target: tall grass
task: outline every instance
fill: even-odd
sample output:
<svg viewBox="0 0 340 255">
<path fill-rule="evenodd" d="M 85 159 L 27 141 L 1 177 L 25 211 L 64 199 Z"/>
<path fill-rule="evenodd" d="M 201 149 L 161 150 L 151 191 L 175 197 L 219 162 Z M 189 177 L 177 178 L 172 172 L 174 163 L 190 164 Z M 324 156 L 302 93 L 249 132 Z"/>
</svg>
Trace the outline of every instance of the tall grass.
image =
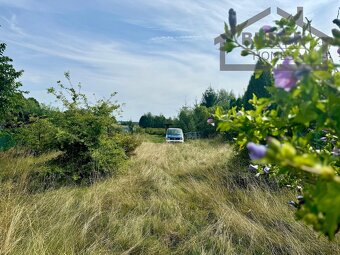
<svg viewBox="0 0 340 255">
<path fill-rule="evenodd" d="M 232 149 L 227 146 L 214 144 L 206 141 L 195 141 L 189 143 L 173 145 L 144 142 L 139 148 L 129 164 L 116 176 L 88 187 L 67 187 L 36 193 L 29 193 L 26 188 L 28 179 L 20 178 L 13 181 L 9 178 L 3 178 L 0 187 L 0 254 L 340 254 L 339 237 L 331 243 L 301 223 L 294 222 L 294 210 L 286 205 L 288 200 L 295 196 L 292 191 L 267 186 L 254 180 L 248 176 L 241 161 L 233 157 Z M 52 155 L 43 156 L 37 159 L 30 157 L 14 159 L 3 153 L 0 159 L 1 171 L 7 173 L 13 170 L 18 176 L 23 176 L 36 167 L 36 160 L 43 161 Z"/>
</svg>

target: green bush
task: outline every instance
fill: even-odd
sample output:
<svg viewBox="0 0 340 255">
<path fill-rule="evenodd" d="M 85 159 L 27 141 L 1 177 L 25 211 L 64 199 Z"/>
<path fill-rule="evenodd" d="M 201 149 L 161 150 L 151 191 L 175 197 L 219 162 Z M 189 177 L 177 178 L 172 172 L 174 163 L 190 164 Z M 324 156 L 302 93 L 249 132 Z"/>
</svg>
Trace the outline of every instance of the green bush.
<svg viewBox="0 0 340 255">
<path fill-rule="evenodd" d="M 56 143 L 56 136 L 59 129 L 52 123 L 47 119 L 38 119 L 31 124 L 28 124 L 13 131 L 14 135 L 14 139 L 16 140 L 17 145 L 23 147 L 30 152 L 34 154 L 41 154 L 56 149 L 57 144 Z"/>
<path fill-rule="evenodd" d="M 68 73 L 65 74 L 70 86 L 65 86 L 60 82 L 58 82 L 59 91 L 51 87 L 48 92 L 52 94 L 63 104 L 64 111 L 55 111 L 44 119 L 38 119 L 33 122 L 18 129 L 15 136 L 20 145 L 28 149 L 35 154 L 43 153 L 50 150 L 54 150 L 62 152 L 57 158 L 51 160 L 47 168 L 36 176 L 45 180 L 82 183 L 113 173 L 128 157 L 140 143 L 135 136 L 125 134 L 121 134 L 122 130 L 115 119 L 114 114 L 119 111 L 120 106 L 116 103 L 112 103 L 111 100 L 115 93 L 107 100 L 98 100 L 94 105 L 90 105 L 85 95 L 79 92 L 81 87 L 79 83 L 77 91 L 73 86 Z"/>
<path fill-rule="evenodd" d="M 333 37 L 323 38 L 323 44 L 310 33 L 310 24 L 306 25 L 301 32 L 297 31 L 296 22 L 301 14 L 300 12 L 295 16 L 276 21 L 275 26 L 264 26 L 256 35 L 253 42 L 243 45 L 238 42 L 237 35 L 241 34 L 244 23 L 230 29 L 225 24 L 225 32 L 223 36 L 226 40 L 223 50 L 230 52 L 235 48 L 242 48 L 241 56 L 252 55 L 259 57 L 265 69 L 257 68 L 255 72 L 259 78 L 266 69 L 273 72 L 274 77 L 273 86 L 268 86 L 271 98 L 256 98 L 255 93 L 249 103 L 253 106 L 248 110 L 243 108 L 239 111 L 235 108 L 225 112 L 218 108 L 215 114 L 218 121 L 218 129 L 223 132 L 236 131 L 235 139 L 241 150 L 247 146 L 250 158 L 258 165 L 258 175 L 271 176 L 277 178 L 293 186 L 303 186 L 303 197 L 301 194 L 290 204 L 297 208 L 297 217 L 312 225 L 314 229 L 323 233 L 332 240 L 340 228 L 340 144 L 339 140 L 340 132 L 340 74 L 338 70 L 338 65 L 324 58 L 331 46 L 340 47 L 340 29 L 332 29 Z M 270 63 L 260 57 L 257 52 L 265 47 L 274 49 L 274 58 Z M 278 65 L 280 59 L 284 59 L 282 64 Z"/>
<path fill-rule="evenodd" d="M 5 151 L 15 146 L 15 139 L 14 139 L 12 134 L 6 131 L 0 131 L 0 151 Z"/>
<path fill-rule="evenodd" d="M 148 134 L 153 135 L 165 136 L 166 130 L 165 128 L 146 128 L 145 127 L 144 132 Z"/>
<path fill-rule="evenodd" d="M 140 140 L 137 136 L 124 133 L 116 133 L 113 137 L 113 139 L 124 151 L 128 156 L 132 154 L 137 147 L 141 144 L 141 138 Z"/>
</svg>

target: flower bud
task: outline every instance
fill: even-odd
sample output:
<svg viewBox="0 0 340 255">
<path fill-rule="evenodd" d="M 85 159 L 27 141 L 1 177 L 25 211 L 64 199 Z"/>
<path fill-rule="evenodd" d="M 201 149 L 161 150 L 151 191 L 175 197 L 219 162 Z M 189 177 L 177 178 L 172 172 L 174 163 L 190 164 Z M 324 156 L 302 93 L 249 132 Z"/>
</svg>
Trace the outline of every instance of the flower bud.
<svg viewBox="0 0 340 255">
<path fill-rule="evenodd" d="M 214 125 L 214 119 L 210 117 L 210 118 L 207 119 L 207 123 L 210 125 Z"/>
<path fill-rule="evenodd" d="M 338 19 L 334 19 L 333 22 L 335 24 L 340 28 L 340 20 Z"/>
<path fill-rule="evenodd" d="M 301 35 L 297 34 L 298 35 L 294 35 L 294 36 L 289 38 L 285 43 L 288 45 L 297 43 L 302 38 Z"/>
<path fill-rule="evenodd" d="M 340 156 L 340 148 L 334 147 L 332 153 L 333 156 Z"/>
<path fill-rule="evenodd" d="M 298 195 L 297 198 L 297 199 L 299 203 L 299 205 L 305 204 L 304 203 L 305 201 L 303 196 L 302 195 Z"/>
<path fill-rule="evenodd" d="M 320 141 L 325 142 L 327 142 L 327 137 L 322 137 L 321 136 Z"/>
<path fill-rule="evenodd" d="M 250 170 L 258 170 L 258 167 L 260 166 L 256 165 L 250 164 L 248 168 Z"/>
<path fill-rule="evenodd" d="M 264 173 L 269 174 L 270 168 L 271 167 L 265 166 L 264 171 L 263 169 Z"/>
<path fill-rule="evenodd" d="M 297 208 L 298 207 L 296 203 L 293 201 L 289 201 L 288 204 L 293 207 Z"/>
<path fill-rule="evenodd" d="M 272 27 L 268 25 L 264 25 L 262 28 L 262 30 L 266 33 L 270 33 L 272 29 Z"/>
<path fill-rule="evenodd" d="M 236 13 L 232 8 L 229 11 L 229 23 L 231 31 L 233 35 L 236 33 L 236 26 L 237 22 Z"/>
</svg>

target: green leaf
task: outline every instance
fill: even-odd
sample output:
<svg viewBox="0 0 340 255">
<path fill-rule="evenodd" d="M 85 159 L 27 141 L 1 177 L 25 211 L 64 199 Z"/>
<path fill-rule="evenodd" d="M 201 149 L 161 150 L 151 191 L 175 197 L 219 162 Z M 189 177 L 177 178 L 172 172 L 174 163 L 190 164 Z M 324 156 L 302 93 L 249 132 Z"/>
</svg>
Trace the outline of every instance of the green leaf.
<svg viewBox="0 0 340 255">
<path fill-rule="evenodd" d="M 218 117 L 221 117 L 222 115 L 222 111 L 220 107 L 218 106 L 215 111 L 215 115 Z"/>
<path fill-rule="evenodd" d="M 258 34 L 257 32 L 254 38 L 254 44 L 256 49 L 259 50 L 265 47 L 265 34 L 263 30 L 261 29 Z"/>
<path fill-rule="evenodd" d="M 259 79 L 261 76 L 263 72 L 264 71 L 260 69 L 256 69 L 255 72 L 255 79 Z"/>
<path fill-rule="evenodd" d="M 224 29 L 225 33 L 229 34 L 229 28 L 227 23 L 225 21 L 224 24 Z"/>
<path fill-rule="evenodd" d="M 340 72 L 336 72 L 334 76 L 335 85 L 339 87 L 340 85 Z"/>
<path fill-rule="evenodd" d="M 237 45 L 236 45 L 232 42 L 226 42 L 222 48 L 222 50 L 227 52 L 228 53 L 232 51 L 233 49 L 237 47 Z"/>
<path fill-rule="evenodd" d="M 244 44 L 247 48 L 249 46 L 251 42 L 249 40 L 245 40 L 244 43 Z"/>
<path fill-rule="evenodd" d="M 250 54 L 251 53 L 247 50 L 242 50 L 241 52 L 241 56 L 246 56 Z"/>
<path fill-rule="evenodd" d="M 332 33 L 335 38 L 340 38 L 340 30 L 336 29 L 332 29 Z"/>
</svg>

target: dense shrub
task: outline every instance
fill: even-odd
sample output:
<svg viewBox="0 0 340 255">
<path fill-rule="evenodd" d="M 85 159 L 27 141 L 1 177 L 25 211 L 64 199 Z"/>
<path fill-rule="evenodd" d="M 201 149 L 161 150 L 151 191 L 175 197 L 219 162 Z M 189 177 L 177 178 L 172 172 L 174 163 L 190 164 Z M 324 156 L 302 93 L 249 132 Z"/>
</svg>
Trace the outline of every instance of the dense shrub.
<svg viewBox="0 0 340 255">
<path fill-rule="evenodd" d="M 35 154 L 43 153 L 50 150 L 54 150 L 62 152 L 59 156 L 51 161 L 48 168 L 40 177 L 59 181 L 76 182 L 86 182 L 93 179 L 110 174 L 117 169 L 122 162 L 128 157 L 140 143 L 134 136 L 126 134 L 120 134 L 121 130 L 113 114 L 118 111 L 120 106 L 116 103 L 111 103 L 113 95 L 107 100 L 101 99 L 94 104 L 90 105 L 85 95 L 80 92 L 81 85 L 78 84 L 77 92 L 72 84 L 68 73 L 65 74 L 70 86 L 66 86 L 58 81 L 58 89 L 50 88 L 48 92 L 52 94 L 63 104 L 64 111 L 55 111 L 49 116 L 45 116 L 43 119 L 39 118 L 15 131 L 15 136 L 18 144 L 28 149 Z"/>
<path fill-rule="evenodd" d="M 53 150 L 55 150 L 57 146 L 56 141 L 56 136 L 59 129 L 52 123 L 47 119 L 36 119 L 33 123 L 25 125 L 19 128 L 11 131 L 14 133 L 14 137 L 16 141 L 17 146 L 23 147 L 30 152 L 34 154 L 39 154 L 47 152 Z"/>
<path fill-rule="evenodd" d="M 15 146 L 15 139 L 14 139 L 12 134 L 11 133 L 4 130 L 1 130 L 0 133 L 0 151 L 5 151 Z"/>
<path fill-rule="evenodd" d="M 124 133 L 117 133 L 113 136 L 113 140 L 119 145 L 119 147 L 123 149 L 126 154 L 126 155 L 130 156 L 129 155 L 133 154 L 134 150 L 141 144 L 141 139 L 133 135 L 128 134 Z"/>
<path fill-rule="evenodd" d="M 165 128 L 144 128 L 143 131 L 144 132 L 148 134 L 153 135 L 165 136 L 166 130 Z"/>
<path fill-rule="evenodd" d="M 234 108 L 226 112 L 217 108 L 218 130 L 223 131 L 236 131 L 236 141 L 242 150 L 247 146 L 251 159 L 258 163 L 258 175 L 273 176 L 279 178 L 291 186 L 303 185 L 304 192 L 297 197 L 296 201 L 291 201 L 290 204 L 297 208 L 297 217 L 312 225 L 315 230 L 323 232 L 332 240 L 340 228 L 340 143 L 338 139 L 340 132 L 340 120 L 339 116 L 340 104 L 340 74 L 337 70 L 338 66 L 331 61 L 324 58 L 331 44 L 340 47 L 340 32 L 337 28 L 332 30 L 334 37 L 322 38 L 323 44 L 310 33 L 310 23 L 302 28 L 302 33 L 297 31 L 296 21 L 302 13 L 300 11 L 297 15 L 277 21 L 275 26 L 264 26 L 256 35 L 253 42 L 242 45 L 237 41 L 237 37 L 242 31 L 244 24 L 236 26 L 233 21 L 231 30 L 226 24 L 223 36 L 226 40 L 223 50 L 230 52 L 235 48 L 241 48 L 243 57 L 250 54 L 259 57 L 257 51 L 264 48 L 282 49 L 274 53 L 275 58 L 269 63 L 260 58 L 264 66 L 273 72 L 275 83 L 269 90 L 271 98 L 257 98 L 254 94 L 251 102 L 253 110 L 242 109 L 238 111 Z M 266 69 L 256 69 L 260 75 Z M 278 65 L 280 59 L 284 59 L 282 64 Z M 230 17 L 232 21 L 236 17 Z M 339 19 L 335 23 L 340 24 Z"/>
</svg>

